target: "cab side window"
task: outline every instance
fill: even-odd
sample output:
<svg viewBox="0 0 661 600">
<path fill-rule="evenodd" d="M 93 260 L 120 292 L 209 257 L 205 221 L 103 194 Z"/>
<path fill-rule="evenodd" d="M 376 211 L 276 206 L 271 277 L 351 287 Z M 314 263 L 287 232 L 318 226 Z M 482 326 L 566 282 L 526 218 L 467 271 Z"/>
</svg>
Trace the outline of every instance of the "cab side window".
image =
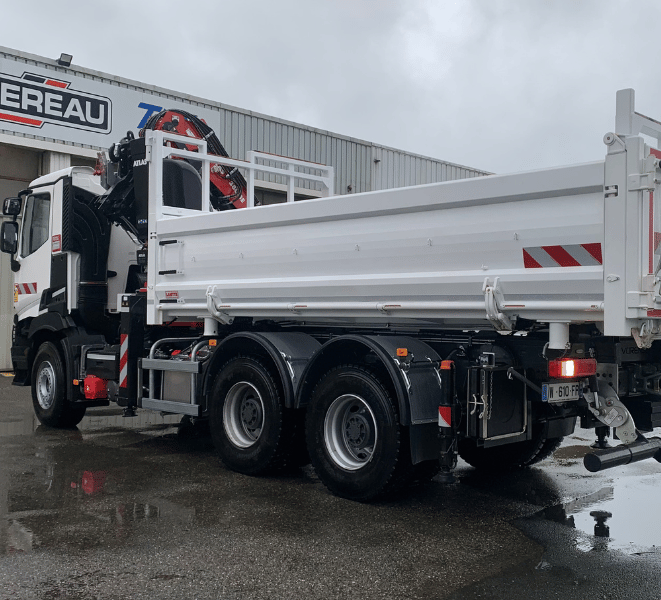
<svg viewBox="0 0 661 600">
<path fill-rule="evenodd" d="M 50 194 L 38 194 L 28 196 L 24 213 L 23 231 L 21 243 L 21 256 L 26 257 L 33 253 L 45 243 L 49 236 Z"/>
</svg>

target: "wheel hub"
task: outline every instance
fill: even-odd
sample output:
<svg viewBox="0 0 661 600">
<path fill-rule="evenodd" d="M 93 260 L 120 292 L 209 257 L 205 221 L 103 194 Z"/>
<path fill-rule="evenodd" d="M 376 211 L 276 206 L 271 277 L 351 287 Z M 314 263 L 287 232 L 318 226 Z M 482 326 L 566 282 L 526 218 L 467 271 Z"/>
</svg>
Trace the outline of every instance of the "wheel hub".
<svg viewBox="0 0 661 600">
<path fill-rule="evenodd" d="M 358 414 L 354 414 L 347 419 L 346 424 L 345 433 L 348 444 L 355 449 L 360 449 L 363 445 L 369 434 L 369 424 L 363 416 Z"/>
<path fill-rule="evenodd" d="M 241 412 L 241 421 L 247 433 L 253 433 L 260 426 L 262 419 L 260 404 L 253 398 L 248 398 L 242 403 Z"/>
<path fill-rule="evenodd" d="M 51 363 L 47 361 L 42 364 L 37 377 L 36 391 L 37 401 L 42 409 L 47 410 L 53 405 L 55 398 L 55 372 Z"/>
</svg>

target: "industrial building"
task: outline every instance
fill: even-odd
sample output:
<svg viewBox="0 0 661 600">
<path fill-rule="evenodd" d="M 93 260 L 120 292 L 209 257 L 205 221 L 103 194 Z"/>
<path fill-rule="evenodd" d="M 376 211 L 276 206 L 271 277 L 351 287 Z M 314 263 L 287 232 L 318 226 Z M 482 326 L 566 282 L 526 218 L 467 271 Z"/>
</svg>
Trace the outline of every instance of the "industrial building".
<svg viewBox="0 0 661 600">
<path fill-rule="evenodd" d="M 328 165 L 334 168 L 335 193 L 348 194 L 488 175 L 483 171 L 394 149 L 177 92 L 72 65 L 72 57 L 64 54 L 56 60 L 0 47 L 0 199 L 15 195 L 37 177 L 48 172 L 76 165 L 94 166 L 98 152 L 103 151 L 124 136 L 128 130 L 137 132 L 152 114 L 164 108 L 178 108 L 192 113 L 205 120 L 215 131 L 231 157 L 242 159 L 252 150 Z M 3 254 L 0 263 L 0 370 L 11 369 L 10 349 L 14 298 L 13 277 L 8 256 Z M 263 204 L 284 201 L 287 184 L 267 176 L 256 185 L 255 196 Z M 299 198 L 323 196 L 324 192 L 308 185 L 294 190 Z"/>
</svg>

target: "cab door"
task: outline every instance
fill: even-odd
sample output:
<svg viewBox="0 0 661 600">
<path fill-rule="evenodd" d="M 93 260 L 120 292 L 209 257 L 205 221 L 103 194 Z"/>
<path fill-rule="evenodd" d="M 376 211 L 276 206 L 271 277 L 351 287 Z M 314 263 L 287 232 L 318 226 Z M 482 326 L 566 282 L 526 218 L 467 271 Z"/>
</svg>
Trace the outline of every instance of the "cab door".
<svg viewBox="0 0 661 600">
<path fill-rule="evenodd" d="M 19 247 L 16 259 L 20 266 L 14 277 L 14 300 L 16 313 L 19 319 L 38 316 L 41 293 L 49 287 L 50 281 L 52 242 L 51 238 L 52 224 L 53 186 L 36 189 L 26 198 L 23 213 L 23 217 Z"/>
</svg>

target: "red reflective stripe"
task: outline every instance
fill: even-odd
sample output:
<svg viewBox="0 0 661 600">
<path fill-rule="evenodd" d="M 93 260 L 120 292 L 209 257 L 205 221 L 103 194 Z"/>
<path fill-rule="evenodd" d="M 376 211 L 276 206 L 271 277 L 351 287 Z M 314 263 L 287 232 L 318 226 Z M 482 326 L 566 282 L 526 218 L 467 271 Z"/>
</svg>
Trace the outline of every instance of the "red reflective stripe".
<svg viewBox="0 0 661 600">
<path fill-rule="evenodd" d="M 120 387 L 125 388 L 127 387 L 127 369 L 125 375 L 122 375 L 122 371 L 127 367 L 128 357 L 128 345 L 127 341 L 128 335 L 126 334 L 120 334 L 120 350 L 121 352 L 119 369 L 120 373 Z"/>
<path fill-rule="evenodd" d="M 524 267 L 527 268 L 542 268 L 540 264 L 524 249 L 523 248 Z"/>
<path fill-rule="evenodd" d="M 590 243 L 588 244 L 584 244 L 580 245 L 600 264 L 603 264 L 602 252 L 601 243 Z"/>
<path fill-rule="evenodd" d="M 0 113 L 0 120 L 12 121 L 17 123 L 36 126 L 42 126 L 42 121 L 25 117 L 11 115 L 4 113 Z"/>
<path fill-rule="evenodd" d="M 565 267 L 581 266 L 579 262 L 574 259 L 562 246 L 544 246 L 541 248 L 550 255 L 552 259 L 556 261 L 560 266 Z"/>
<path fill-rule="evenodd" d="M 452 427 L 452 407 L 448 406 L 439 406 L 439 427 Z"/>
<path fill-rule="evenodd" d="M 45 81 L 45 84 L 48 85 L 55 87 L 61 88 L 65 88 L 67 87 L 67 83 L 49 79 Z"/>
</svg>

